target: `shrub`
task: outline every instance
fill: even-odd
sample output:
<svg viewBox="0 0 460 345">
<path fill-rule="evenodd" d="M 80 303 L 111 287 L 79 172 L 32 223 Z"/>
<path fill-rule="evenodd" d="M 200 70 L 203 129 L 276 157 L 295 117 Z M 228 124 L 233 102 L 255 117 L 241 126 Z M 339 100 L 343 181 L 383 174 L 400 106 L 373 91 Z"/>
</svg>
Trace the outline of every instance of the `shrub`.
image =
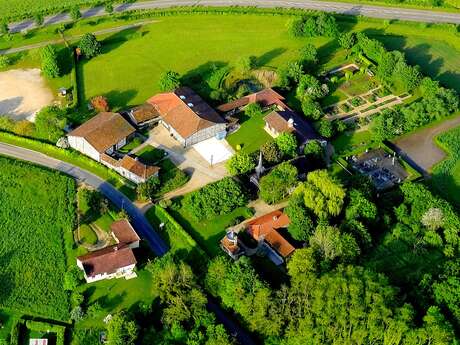
<svg viewBox="0 0 460 345">
<path fill-rule="evenodd" d="M 11 62 L 10 58 L 6 55 L 1 55 L 0 58 L 0 68 L 4 68 L 8 67 L 11 63 Z"/>
<path fill-rule="evenodd" d="M 254 56 L 251 56 L 247 57 L 242 57 L 237 60 L 235 67 L 242 73 L 246 73 L 250 71 L 256 67 L 256 57 Z"/>
<path fill-rule="evenodd" d="M 172 91 L 176 89 L 181 85 L 179 72 L 178 73 L 174 71 L 166 71 L 160 76 L 159 83 L 159 87 L 161 91 Z"/>
<path fill-rule="evenodd" d="M 288 195 L 291 188 L 295 186 L 297 182 L 297 178 L 298 172 L 296 168 L 288 162 L 284 162 L 277 166 L 266 175 L 261 178 L 260 183 L 260 196 L 265 202 L 270 203 L 275 203 L 280 201 Z"/>
<path fill-rule="evenodd" d="M 104 96 L 96 96 L 91 99 L 91 104 L 94 109 L 98 112 L 105 112 L 109 111 L 110 108 L 109 105 L 107 98 Z"/>
<path fill-rule="evenodd" d="M 58 63 L 57 55 L 55 50 L 52 45 L 48 45 L 41 49 L 40 53 L 41 59 L 42 71 L 45 76 L 51 78 L 57 78 L 60 74 L 60 69 Z"/>
<path fill-rule="evenodd" d="M 332 122 L 327 120 L 322 120 L 318 122 L 317 129 L 318 133 L 322 136 L 326 138 L 332 138 L 334 135 L 334 128 Z"/>
<path fill-rule="evenodd" d="M 262 110 L 261 106 L 257 103 L 251 103 L 244 108 L 244 113 L 249 116 L 251 117 L 253 116 L 260 115 L 262 114 Z"/>
<path fill-rule="evenodd" d="M 197 219 L 209 219 L 215 216 L 228 213 L 238 207 L 244 206 L 248 200 L 245 192 L 240 184 L 231 178 L 228 177 L 206 186 L 199 190 L 186 195 L 183 200 L 183 206 L 191 215 Z"/>
<path fill-rule="evenodd" d="M 11 131 L 13 131 L 15 124 L 15 123 L 12 119 L 5 115 L 6 116 L 0 116 L 0 130 Z"/>
<path fill-rule="evenodd" d="M 35 129 L 35 125 L 31 122 L 27 120 L 23 120 L 16 122 L 13 129 L 13 132 L 18 135 L 26 137 L 31 137 L 34 133 Z"/>
<path fill-rule="evenodd" d="M 261 146 L 261 149 L 260 149 L 262 153 L 263 159 L 269 163 L 274 164 L 278 163 L 280 162 L 282 158 L 282 154 L 279 149 L 275 142 L 271 141 L 269 141 Z"/>
<path fill-rule="evenodd" d="M 113 13 L 114 10 L 113 5 L 111 2 L 107 2 L 104 7 L 106 12 L 110 14 Z"/>
<path fill-rule="evenodd" d="M 311 140 L 307 142 L 304 148 L 304 154 L 308 156 L 308 155 L 318 158 L 316 157 L 321 157 L 323 154 L 323 149 L 319 141 L 315 140 Z"/>
<path fill-rule="evenodd" d="M 294 157 L 297 153 L 297 140 L 293 133 L 281 133 L 275 140 L 277 146 L 284 156 Z"/>
<path fill-rule="evenodd" d="M 82 17 L 81 16 L 80 8 L 77 6 L 75 6 L 70 9 L 69 14 L 72 20 L 77 20 Z"/>
<path fill-rule="evenodd" d="M 88 58 L 91 58 L 101 54 L 102 46 L 101 44 L 94 35 L 90 33 L 86 33 L 82 38 L 79 43 L 79 47 L 83 55 Z"/>
<path fill-rule="evenodd" d="M 65 112 L 57 106 L 48 106 L 39 111 L 35 119 L 35 136 L 39 138 L 44 139 L 50 142 L 55 143 L 58 139 L 64 135 L 64 129 L 67 123 L 65 116 Z"/>
<path fill-rule="evenodd" d="M 244 174 L 249 172 L 253 170 L 256 165 L 253 158 L 249 155 L 243 152 L 239 152 L 232 156 L 226 163 L 226 167 L 230 174 L 235 175 Z"/>
</svg>

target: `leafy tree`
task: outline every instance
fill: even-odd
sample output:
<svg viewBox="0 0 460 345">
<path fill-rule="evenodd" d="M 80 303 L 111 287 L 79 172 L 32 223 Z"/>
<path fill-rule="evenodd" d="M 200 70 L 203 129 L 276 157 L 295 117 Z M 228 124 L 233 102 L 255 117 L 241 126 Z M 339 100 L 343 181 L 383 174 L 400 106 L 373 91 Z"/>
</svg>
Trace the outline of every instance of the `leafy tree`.
<svg viewBox="0 0 460 345">
<path fill-rule="evenodd" d="M 80 9 L 78 6 L 75 6 L 71 8 L 69 14 L 72 20 L 76 21 L 77 20 L 81 18 L 81 14 Z"/>
<path fill-rule="evenodd" d="M 94 109 L 98 112 L 106 112 L 110 110 L 109 104 L 107 98 L 104 96 L 96 96 L 91 99 L 91 104 Z"/>
<path fill-rule="evenodd" d="M 249 155 L 243 152 L 238 152 L 229 159 L 226 163 L 226 167 L 230 174 L 235 175 L 244 174 L 249 172 L 253 170 L 256 165 L 253 158 Z"/>
<path fill-rule="evenodd" d="M 244 109 L 244 113 L 249 116 L 252 117 L 252 116 L 261 115 L 262 113 L 262 109 L 259 103 L 249 103 Z"/>
<path fill-rule="evenodd" d="M 161 91 L 172 91 L 176 89 L 181 86 L 180 77 L 179 73 L 172 71 L 166 71 L 160 76 L 159 83 L 159 87 Z"/>
<path fill-rule="evenodd" d="M 302 110 L 304 114 L 307 118 L 312 120 L 315 121 L 320 119 L 323 115 L 323 113 L 322 108 L 320 104 L 309 97 L 305 97 L 302 101 L 301 106 L 302 106 Z"/>
<path fill-rule="evenodd" d="M 297 155 L 297 140 L 293 133 L 281 133 L 275 140 L 276 144 L 281 152 L 285 156 L 293 157 Z"/>
<path fill-rule="evenodd" d="M 42 138 L 54 143 L 61 137 L 64 135 L 64 129 L 67 124 L 65 116 L 65 112 L 57 106 L 49 106 L 44 108 L 38 112 L 35 118 L 35 123 L 36 135 L 40 138 Z"/>
<path fill-rule="evenodd" d="M 9 117 L 5 115 L 1 116 L 0 117 L 0 130 L 9 131 L 9 132 L 13 131 L 15 124 L 15 122 Z"/>
<path fill-rule="evenodd" d="M 442 274 L 440 275 L 440 279 L 433 284 L 433 291 L 436 302 L 441 306 L 447 308 L 454 317 L 457 323 L 460 324 L 460 259 L 456 259 L 445 262 Z"/>
<path fill-rule="evenodd" d="M 153 200 L 159 191 L 159 190 L 161 183 L 159 178 L 157 177 L 151 177 L 151 178 L 146 181 L 146 182 L 138 184 L 137 189 L 137 194 L 139 199 L 142 200 Z"/>
<path fill-rule="evenodd" d="M 318 264 L 316 256 L 314 250 L 310 247 L 298 249 L 292 254 L 287 263 L 288 274 L 294 278 L 312 273 L 315 273 L 318 269 Z"/>
<path fill-rule="evenodd" d="M 336 227 L 320 224 L 310 238 L 310 244 L 312 248 L 322 256 L 325 260 L 330 261 L 342 256 L 348 259 L 354 258 L 359 252 L 359 248 L 353 237 L 348 234 L 341 234 L 339 230 Z"/>
<path fill-rule="evenodd" d="M 325 120 L 320 120 L 317 125 L 317 130 L 320 135 L 326 138 L 331 138 L 335 135 L 334 126 L 332 122 L 324 119 Z"/>
<path fill-rule="evenodd" d="M 323 97 L 329 92 L 327 85 L 321 85 L 318 79 L 311 75 L 305 74 L 300 78 L 299 83 L 296 90 L 296 95 L 299 100 L 302 100 L 306 98 L 309 98 L 313 100 Z"/>
<path fill-rule="evenodd" d="M 347 50 L 350 50 L 356 43 L 356 38 L 355 33 L 351 32 L 345 32 L 347 33 L 342 33 L 338 38 L 338 42 L 341 47 Z"/>
<path fill-rule="evenodd" d="M 41 59 L 42 71 L 45 76 L 51 78 L 57 78 L 60 74 L 60 70 L 57 55 L 55 50 L 52 45 L 48 45 L 41 49 L 40 53 Z"/>
<path fill-rule="evenodd" d="M 113 5 L 111 2 L 107 2 L 104 7 L 104 8 L 106 12 L 106 13 L 111 14 L 112 14 L 114 10 Z"/>
<path fill-rule="evenodd" d="M 79 47 L 83 55 L 89 59 L 90 59 L 102 53 L 102 47 L 101 43 L 97 40 L 96 36 L 90 33 L 86 33 L 82 38 L 79 43 Z"/>
<path fill-rule="evenodd" d="M 39 13 L 37 13 L 36 15 L 35 13 L 34 20 L 36 25 L 38 26 L 42 26 L 44 22 L 44 19 L 43 14 Z"/>
<path fill-rule="evenodd" d="M 294 166 L 287 162 L 283 162 L 277 166 L 266 175 L 261 178 L 259 183 L 260 187 L 260 197 L 266 202 L 272 204 L 280 201 L 287 196 L 291 188 L 295 186 L 297 182 L 298 171 Z"/>
<path fill-rule="evenodd" d="M 339 29 L 335 19 L 332 15 L 321 12 L 316 18 L 316 24 L 319 35 L 329 37 L 337 37 L 339 33 Z"/>
<path fill-rule="evenodd" d="M 362 192 L 355 189 L 349 190 L 348 197 L 349 199 L 345 214 L 345 217 L 350 220 L 352 219 L 356 219 L 375 220 L 377 216 L 377 208 L 375 204 L 367 199 Z"/>
<path fill-rule="evenodd" d="M 317 25 L 316 20 L 314 17 L 310 17 L 305 20 L 303 30 L 304 36 L 309 37 L 313 37 L 320 36 L 320 33 Z"/>
<path fill-rule="evenodd" d="M 295 37 L 300 37 L 304 36 L 304 19 L 301 17 L 294 17 L 289 20 L 286 24 L 287 29 L 290 36 Z"/>
<path fill-rule="evenodd" d="M 271 164 L 275 164 L 280 162 L 282 158 L 282 154 L 274 141 L 269 141 L 262 145 L 260 149 L 264 160 Z M 1 124 L 0 127 L 1 129 Z"/>
<path fill-rule="evenodd" d="M 307 181 L 300 185 L 297 192 L 302 193 L 304 197 L 305 206 L 321 219 L 324 219 L 330 216 L 336 216 L 340 214 L 344 202 L 345 194 L 345 190 L 340 183 L 339 183 L 328 174 L 327 170 L 317 170 L 309 173 L 307 176 Z"/>
<path fill-rule="evenodd" d="M 0 69 L 3 68 L 4 68 L 8 67 L 11 63 L 11 59 L 6 55 L 1 55 L 0 58 Z"/>
<path fill-rule="evenodd" d="M 310 63 L 316 63 L 317 61 L 317 55 L 318 53 L 316 48 L 313 44 L 309 43 L 299 49 L 299 51 L 300 59 L 305 62 Z"/>
<path fill-rule="evenodd" d="M 68 291 L 72 291 L 76 289 L 80 284 L 82 279 L 82 274 L 81 270 L 76 267 L 73 267 L 73 268 L 67 271 L 64 276 L 64 289 Z"/>
<path fill-rule="evenodd" d="M 318 140 L 311 140 L 306 143 L 306 144 L 304 148 L 304 154 L 311 157 L 318 158 L 322 158 L 323 154 L 324 154 L 323 149 L 323 148 Z"/>
<path fill-rule="evenodd" d="M 251 56 L 247 57 L 242 57 L 237 60 L 236 65 L 237 70 L 241 72 L 242 73 L 247 73 L 254 69 L 256 66 L 256 57 L 255 56 Z"/>
<path fill-rule="evenodd" d="M 82 320 L 84 316 L 83 310 L 82 310 L 81 306 L 77 306 L 73 308 L 70 313 L 70 319 L 77 323 L 78 322 Z"/>
<path fill-rule="evenodd" d="M 311 235 L 314 229 L 314 224 L 306 207 L 303 199 L 303 195 L 299 193 L 295 193 L 289 198 L 289 203 L 285 210 L 285 211 L 289 218 L 290 222 L 288 229 L 289 233 L 295 240 L 302 241 L 307 241 Z"/>
<path fill-rule="evenodd" d="M 108 323 L 107 326 L 107 344 L 112 345 L 134 345 L 138 334 L 138 328 L 135 322 L 129 319 L 125 313 L 121 312 L 114 315 Z"/>
</svg>

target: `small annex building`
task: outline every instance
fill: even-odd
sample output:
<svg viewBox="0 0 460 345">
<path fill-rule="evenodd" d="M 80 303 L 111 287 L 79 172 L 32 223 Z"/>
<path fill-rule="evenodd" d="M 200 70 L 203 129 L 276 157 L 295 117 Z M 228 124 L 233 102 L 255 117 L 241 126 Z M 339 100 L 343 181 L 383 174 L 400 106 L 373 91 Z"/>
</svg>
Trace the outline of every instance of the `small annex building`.
<svg viewBox="0 0 460 345">
<path fill-rule="evenodd" d="M 69 146 L 101 163 L 101 157 L 103 154 L 110 155 L 115 151 L 127 144 L 130 138 L 134 136 L 135 132 L 135 128 L 118 113 L 108 112 L 101 112 L 72 131 L 67 135 Z"/>
<path fill-rule="evenodd" d="M 140 239 L 132 226 L 128 220 L 123 219 L 112 223 L 111 227 L 112 235 L 116 244 L 107 247 L 84 255 L 77 258 L 77 266 L 84 272 L 84 276 L 87 283 L 93 282 L 106 279 L 121 278 L 130 279 L 137 276 L 134 271 L 137 262 L 133 250 L 139 247 Z"/>
<path fill-rule="evenodd" d="M 156 109 L 160 116 L 162 125 L 169 131 L 171 135 L 185 147 L 195 144 L 214 137 L 218 139 L 224 139 L 226 135 L 226 123 L 224 119 L 198 95 L 191 89 L 187 87 L 181 87 L 171 92 L 158 94 L 150 98 L 147 102 L 152 105 Z"/>
<path fill-rule="evenodd" d="M 147 127 L 160 121 L 160 115 L 156 108 L 152 104 L 148 103 L 144 103 L 129 110 L 127 114 L 132 123 L 138 128 L 142 128 Z"/>
<path fill-rule="evenodd" d="M 231 102 L 223 104 L 217 107 L 217 111 L 218 110 L 223 113 L 237 113 L 243 110 L 246 105 L 253 103 L 258 103 L 263 109 L 275 105 L 280 105 L 284 106 L 283 102 L 285 98 L 272 89 L 268 88 L 260 91 L 240 98 Z"/>
</svg>

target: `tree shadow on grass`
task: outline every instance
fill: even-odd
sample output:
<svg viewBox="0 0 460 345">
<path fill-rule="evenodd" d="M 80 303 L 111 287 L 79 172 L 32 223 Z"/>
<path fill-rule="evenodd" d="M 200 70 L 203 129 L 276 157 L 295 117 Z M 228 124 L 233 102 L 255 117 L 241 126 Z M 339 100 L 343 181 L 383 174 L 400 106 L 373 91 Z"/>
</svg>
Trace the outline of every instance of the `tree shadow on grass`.
<svg viewBox="0 0 460 345">
<path fill-rule="evenodd" d="M 111 109 L 116 110 L 120 109 L 121 108 L 125 108 L 130 101 L 138 94 L 138 90 L 130 89 L 123 91 L 113 90 L 103 95 L 108 98 L 107 99 L 109 103 Z"/>
<path fill-rule="evenodd" d="M 257 66 L 265 66 L 271 62 L 272 60 L 286 52 L 286 48 L 275 48 L 261 55 L 256 59 L 257 63 Z"/>
<path fill-rule="evenodd" d="M 208 83 L 208 81 L 211 77 L 214 72 L 222 68 L 228 67 L 228 63 L 220 61 L 208 61 L 189 71 L 184 74 L 181 79 L 183 84 L 192 88 L 201 96 L 207 98 L 213 90 Z"/>
<path fill-rule="evenodd" d="M 330 61 L 334 54 L 335 53 L 340 49 L 341 49 L 336 40 L 330 40 L 325 44 L 318 48 L 317 53 L 318 51 L 318 57 L 322 64 L 326 64 Z"/>
<path fill-rule="evenodd" d="M 140 29 L 143 29 L 139 26 L 131 28 L 123 30 L 124 31 L 117 32 L 105 38 L 102 42 L 103 45 L 102 50 L 103 54 L 108 53 L 118 48 L 122 45 L 130 40 L 142 37 L 148 32 Z"/>
</svg>

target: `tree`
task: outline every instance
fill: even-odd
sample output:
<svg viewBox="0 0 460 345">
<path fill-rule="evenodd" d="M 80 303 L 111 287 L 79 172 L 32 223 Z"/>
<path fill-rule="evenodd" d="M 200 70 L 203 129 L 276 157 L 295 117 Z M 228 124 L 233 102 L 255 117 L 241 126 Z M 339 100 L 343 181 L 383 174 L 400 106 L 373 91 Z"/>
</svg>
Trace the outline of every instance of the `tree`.
<svg viewBox="0 0 460 345">
<path fill-rule="evenodd" d="M 319 134 L 324 137 L 330 139 L 328 138 L 332 138 L 335 134 L 333 123 L 331 121 L 324 119 L 319 121 L 316 128 Z"/>
<path fill-rule="evenodd" d="M 235 175 L 244 174 L 249 172 L 253 170 L 256 165 L 253 158 L 249 155 L 243 152 L 238 152 L 229 159 L 226 163 L 226 167 L 230 174 Z"/>
<path fill-rule="evenodd" d="M 303 97 L 301 104 L 303 113 L 307 118 L 312 120 L 315 121 L 320 119 L 323 115 L 323 113 L 322 108 L 320 104 L 309 97 L 305 97 L 304 99 Z"/>
<path fill-rule="evenodd" d="M 297 155 L 297 140 L 293 133 L 281 133 L 275 140 L 277 146 L 284 156 L 293 157 Z"/>
<path fill-rule="evenodd" d="M 72 291 L 76 289 L 79 286 L 82 279 L 82 271 L 76 267 L 73 267 L 65 273 L 64 278 L 64 286 L 63 284 L 64 289 L 68 291 Z"/>
<path fill-rule="evenodd" d="M 296 167 L 287 162 L 283 162 L 277 166 L 266 175 L 261 178 L 259 183 L 260 187 L 260 197 L 266 202 L 270 204 L 275 203 L 280 201 L 288 195 L 291 189 L 296 186 L 297 180 L 298 172 Z"/>
<path fill-rule="evenodd" d="M 77 323 L 78 322 L 82 320 L 84 316 L 83 310 L 82 310 L 81 306 L 77 306 L 73 308 L 70 313 L 70 319 Z"/>
<path fill-rule="evenodd" d="M 339 215 L 343 207 L 345 195 L 346 195 L 345 190 L 340 183 L 330 176 L 327 170 L 317 170 L 309 173 L 307 176 L 307 181 L 300 185 L 297 192 L 302 193 L 304 197 L 305 206 L 321 219 L 325 219 L 331 216 L 335 216 Z"/>
<path fill-rule="evenodd" d="M 338 42 L 341 47 L 347 50 L 350 50 L 356 43 L 356 38 L 355 33 L 351 32 L 345 32 L 347 33 L 342 33 L 338 38 Z"/>
<path fill-rule="evenodd" d="M 72 20 L 76 21 L 77 20 L 80 18 L 81 18 L 81 14 L 80 9 L 78 6 L 75 6 L 71 8 L 69 14 Z"/>
<path fill-rule="evenodd" d="M 114 10 L 113 5 L 111 2 L 107 2 L 104 7 L 106 12 L 106 13 L 111 14 L 112 14 Z"/>
<path fill-rule="evenodd" d="M 64 129 L 67 125 L 67 121 L 65 117 L 65 112 L 57 106 L 48 106 L 39 111 L 36 116 L 35 121 L 36 135 L 40 138 L 46 139 L 48 141 L 55 143 L 58 139 L 64 135 Z"/>
<path fill-rule="evenodd" d="M 310 63 L 316 63 L 317 61 L 317 51 L 316 47 L 313 44 L 309 43 L 299 49 L 299 51 L 300 59 L 305 62 Z"/>
<path fill-rule="evenodd" d="M 8 34 L 9 30 L 9 28 L 7 22 L 4 21 L 0 21 L 0 35 L 4 35 Z"/>
<path fill-rule="evenodd" d="M 280 162 L 282 158 L 282 154 L 274 141 L 269 141 L 262 145 L 260 149 L 264 160 L 271 164 L 275 164 Z"/>
<path fill-rule="evenodd" d="M 98 112 L 106 112 L 110 110 L 109 104 L 107 98 L 104 96 L 96 96 L 91 99 L 91 104 L 94 109 Z"/>
<path fill-rule="evenodd" d="M 44 22 L 44 19 L 43 14 L 39 13 L 37 13 L 36 15 L 35 13 L 34 20 L 36 25 L 38 26 L 42 26 Z"/>
<path fill-rule="evenodd" d="M 244 113 L 249 116 L 252 117 L 252 116 L 261 115 L 262 113 L 262 109 L 259 103 L 255 102 L 256 103 L 251 103 L 247 105 L 244 109 Z"/>
<path fill-rule="evenodd" d="M 294 278 L 298 277 L 302 275 L 307 275 L 311 273 L 315 273 L 318 269 L 317 262 L 313 248 L 302 248 L 298 249 L 292 254 L 287 263 L 287 267 L 289 276 Z"/>
<path fill-rule="evenodd" d="M 293 193 L 289 200 L 288 206 L 286 207 L 285 211 L 289 218 L 290 222 L 288 228 L 289 233 L 295 240 L 302 241 L 307 241 L 311 235 L 314 229 L 314 224 L 309 212 L 305 206 L 303 199 L 303 195 L 299 193 Z"/>
<path fill-rule="evenodd" d="M 141 200 L 153 200 L 157 194 L 161 185 L 160 179 L 157 177 L 151 177 L 151 178 L 146 181 L 146 182 L 138 184 L 136 191 L 137 191 L 138 198 Z"/>
<path fill-rule="evenodd" d="M 134 345 L 138 333 L 138 329 L 136 323 L 128 318 L 125 313 L 121 312 L 114 315 L 108 323 L 107 326 L 107 344 L 112 345 Z"/>
<path fill-rule="evenodd" d="M 86 33 L 82 38 L 79 43 L 79 47 L 82 53 L 86 58 L 90 59 L 102 53 L 102 47 L 101 43 L 97 40 L 96 36 L 90 33 Z"/>
<path fill-rule="evenodd" d="M 340 257 L 341 261 L 347 262 L 355 258 L 359 254 L 360 250 L 353 236 L 346 233 L 342 233 L 335 227 L 323 224 L 319 224 L 310 239 L 310 246 L 323 257 L 327 261 L 332 261 L 335 259 Z"/>
<path fill-rule="evenodd" d="M 323 97 L 329 92 L 327 85 L 321 85 L 318 79 L 311 75 L 305 74 L 300 78 L 299 83 L 296 90 L 296 95 L 299 100 L 302 100 L 306 98 L 309 98 L 313 100 Z"/>
<path fill-rule="evenodd" d="M 335 19 L 332 15 L 321 12 L 316 18 L 316 24 L 319 35 L 329 37 L 337 37 L 339 33 L 339 29 Z"/>
<path fill-rule="evenodd" d="M 318 140 L 311 140 L 306 143 L 306 144 L 304 148 L 304 154 L 311 157 L 315 158 L 319 158 L 321 159 L 324 153 L 323 148 Z"/>
<path fill-rule="evenodd" d="M 304 36 L 304 18 L 300 17 L 296 17 L 289 19 L 286 24 L 287 30 L 289 35 L 293 37 L 300 37 Z"/>
<path fill-rule="evenodd" d="M 0 69 L 3 68 L 4 68 L 8 67 L 11 63 L 11 59 L 6 55 L 1 55 L 0 58 Z"/>
<path fill-rule="evenodd" d="M 160 76 L 159 82 L 159 86 L 160 90 L 165 92 L 168 91 L 172 91 L 176 89 L 181 86 L 180 77 L 179 73 L 170 70 L 165 72 Z"/>
<path fill-rule="evenodd" d="M 237 70 L 241 72 L 242 73 L 247 73 L 254 69 L 256 66 L 256 57 L 254 56 L 251 56 L 247 57 L 241 57 L 237 60 L 236 65 Z"/>
<path fill-rule="evenodd" d="M 49 78 L 57 78 L 60 74 L 60 70 L 58 62 L 58 58 L 55 50 L 52 45 L 48 45 L 43 48 L 40 51 L 42 71 L 45 76 Z"/>
</svg>

